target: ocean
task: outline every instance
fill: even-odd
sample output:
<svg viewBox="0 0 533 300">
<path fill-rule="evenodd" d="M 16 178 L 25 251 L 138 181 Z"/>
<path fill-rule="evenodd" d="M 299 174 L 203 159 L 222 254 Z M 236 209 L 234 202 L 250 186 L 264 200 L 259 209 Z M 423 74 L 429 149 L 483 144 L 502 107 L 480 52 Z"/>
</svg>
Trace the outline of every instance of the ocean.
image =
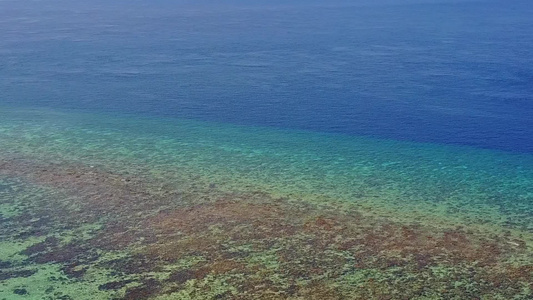
<svg viewBox="0 0 533 300">
<path fill-rule="evenodd" d="M 206 1 L 3 1 L 0 9 L 0 299 L 520 299 L 533 299 L 533 21 L 533 5 L 525 1 Z"/>
</svg>

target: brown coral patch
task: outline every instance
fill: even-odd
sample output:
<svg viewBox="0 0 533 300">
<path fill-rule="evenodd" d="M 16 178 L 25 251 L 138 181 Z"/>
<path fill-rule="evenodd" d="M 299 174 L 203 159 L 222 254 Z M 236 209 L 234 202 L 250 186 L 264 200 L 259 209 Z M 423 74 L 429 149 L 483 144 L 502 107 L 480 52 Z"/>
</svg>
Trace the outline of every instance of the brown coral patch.
<svg viewBox="0 0 533 300">
<path fill-rule="evenodd" d="M 13 278 L 24 277 L 28 277 L 36 273 L 36 270 L 0 270 L 0 281 L 1 281 Z"/>
<path fill-rule="evenodd" d="M 133 281 L 131 280 L 123 280 L 121 281 L 113 281 L 103 284 L 98 287 L 99 290 L 117 290 L 122 288 Z"/>
<path fill-rule="evenodd" d="M 164 212 L 153 218 L 147 220 L 149 226 L 155 230 L 157 234 L 167 235 L 176 233 L 178 231 L 187 234 L 208 230 L 210 226 L 217 224 L 222 224 L 226 226 L 237 226 L 243 224 L 251 225 L 260 228 L 262 225 L 269 224 L 288 218 L 287 213 L 283 208 L 275 204 L 260 204 L 232 201 L 226 201 L 222 200 L 214 203 L 204 204 L 168 212 Z"/>
<path fill-rule="evenodd" d="M 161 283 L 154 279 L 145 279 L 140 286 L 132 287 L 127 289 L 125 294 L 122 299 L 127 300 L 141 300 L 148 299 L 153 296 L 158 294 L 161 289 Z"/>
</svg>

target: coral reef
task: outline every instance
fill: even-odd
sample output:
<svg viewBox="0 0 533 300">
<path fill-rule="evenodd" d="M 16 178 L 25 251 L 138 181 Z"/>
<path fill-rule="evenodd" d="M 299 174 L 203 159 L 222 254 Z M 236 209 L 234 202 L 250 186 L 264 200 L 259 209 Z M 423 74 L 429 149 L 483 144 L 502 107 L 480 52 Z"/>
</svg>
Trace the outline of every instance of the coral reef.
<svg viewBox="0 0 533 300">
<path fill-rule="evenodd" d="M 533 299 L 533 159 L 531 155 L 467 148 L 319 134 L 243 127 L 186 120 L 143 119 L 134 117 L 21 110 L 17 112 L 2 111 L 0 129 L 0 299 L 159 299 L 323 299 Z"/>
<path fill-rule="evenodd" d="M 400 222 L 372 215 L 357 206 L 332 202 L 326 207 L 302 200 L 276 197 L 261 191 L 227 193 L 209 184 L 191 191 L 162 190 L 157 182 L 147 177 L 117 174 L 81 165 L 42 164 L 28 160 L 4 160 L 0 162 L 2 176 L 14 177 L 54 192 L 55 198 L 31 200 L 17 215 L 5 219 L 1 234 L 13 241 L 26 240 L 31 236 L 34 240 L 17 253 L 19 262 L 2 261 L 1 279 L 29 278 L 37 273 L 41 265 L 55 264 L 59 266 L 56 280 L 72 285 L 91 280 L 94 274 L 102 274 L 95 287 L 101 298 L 112 297 L 119 299 L 426 299 L 470 299 L 486 297 L 508 299 L 515 297 L 527 299 L 533 291 L 533 258 L 530 241 L 509 231 L 504 233 L 487 229 L 416 222 Z M 20 286 L 11 291 L 17 295 L 32 293 L 29 287 Z M 178 194 L 189 201 L 172 201 Z M 49 292 L 59 289 L 50 283 Z M 52 296 L 68 297 L 68 293 Z"/>
</svg>

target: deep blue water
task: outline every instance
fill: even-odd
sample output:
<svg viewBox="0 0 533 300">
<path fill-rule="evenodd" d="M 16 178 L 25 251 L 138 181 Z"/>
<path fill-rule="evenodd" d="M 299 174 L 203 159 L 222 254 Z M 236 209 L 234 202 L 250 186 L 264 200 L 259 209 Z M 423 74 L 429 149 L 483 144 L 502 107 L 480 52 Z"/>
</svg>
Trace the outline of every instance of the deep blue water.
<svg viewBox="0 0 533 300">
<path fill-rule="evenodd" d="M 0 104 L 11 106 L 30 106 L 86 109 L 181 117 L 239 124 L 269 126 L 382 137 L 403 140 L 465 145 L 518 152 L 533 152 L 533 4 L 529 1 L 333 1 L 215 1 L 211 2 L 175 1 L 121 1 L 110 3 L 94 1 L 5 1 L 0 1 Z"/>
</svg>

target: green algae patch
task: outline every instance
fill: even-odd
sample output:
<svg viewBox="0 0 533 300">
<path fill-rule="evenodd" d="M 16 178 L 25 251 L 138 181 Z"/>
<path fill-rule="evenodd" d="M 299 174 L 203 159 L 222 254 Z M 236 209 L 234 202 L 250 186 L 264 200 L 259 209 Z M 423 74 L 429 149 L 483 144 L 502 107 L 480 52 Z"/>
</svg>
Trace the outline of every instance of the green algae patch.
<svg viewBox="0 0 533 300">
<path fill-rule="evenodd" d="M 86 280 L 75 280 L 64 274 L 60 265 L 54 264 L 48 264 L 44 265 L 39 265 L 34 274 L 27 277 L 19 277 L 1 281 L 0 284 L 0 296 L 9 299 L 24 299 L 30 298 L 35 299 L 109 299 L 118 294 L 99 289 L 100 284 L 109 281 L 106 275 L 101 273 L 89 274 Z M 26 293 L 17 295 L 16 290 L 26 290 Z"/>
</svg>

